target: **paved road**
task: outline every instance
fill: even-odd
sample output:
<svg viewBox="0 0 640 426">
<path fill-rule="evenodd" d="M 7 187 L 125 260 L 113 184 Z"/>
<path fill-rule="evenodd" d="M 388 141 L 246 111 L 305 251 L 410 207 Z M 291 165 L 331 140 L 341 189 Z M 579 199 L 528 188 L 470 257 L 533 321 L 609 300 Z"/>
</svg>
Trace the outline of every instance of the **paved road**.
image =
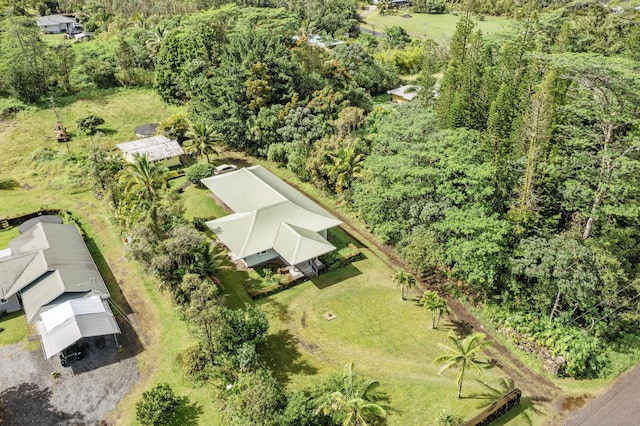
<svg viewBox="0 0 640 426">
<path fill-rule="evenodd" d="M 630 371 L 615 381 L 611 388 L 606 392 L 589 403 L 584 407 L 571 415 L 564 424 L 564 426 L 625 426 L 640 425 L 640 363 Z"/>
</svg>

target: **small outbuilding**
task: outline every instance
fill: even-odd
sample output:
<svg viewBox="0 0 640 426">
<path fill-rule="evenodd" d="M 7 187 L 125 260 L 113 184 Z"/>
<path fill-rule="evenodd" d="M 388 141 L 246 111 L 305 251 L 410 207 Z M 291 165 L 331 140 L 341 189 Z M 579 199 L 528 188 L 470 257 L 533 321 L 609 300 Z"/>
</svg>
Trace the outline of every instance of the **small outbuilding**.
<svg viewBox="0 0 640 426">
<path fill-rule="evenodd" d="M 68 17 L 60 15 L 48 15 L 37 19 L 36 23 L 42 32 L 48 34 L 71 33 L 79 25 L 75 19 Z"/>
<path fill-rule="evenodd" d="M 386 92 L 391 95 L 391 102 L 398 103 L 404 103 L 412 101 L 418 94 L 418 93 L 421 88 L 420 86 L 410 85 L 404 85 Z"/>
<path fill-rule="evenodd" d="M 180 165 L 180 156 L 185 155 L 184 151 L 180 145 L 176 140 L 171 140 L 165 136 L 160 135 L 120 144 L 116 146 L 122 151 L 124 156 L 127 161 L 132 163 L 136 161 L 136 156 L 145 156 L 150 163 L 162 163 L 164 166 L 169 167 Z"/>
</svg>

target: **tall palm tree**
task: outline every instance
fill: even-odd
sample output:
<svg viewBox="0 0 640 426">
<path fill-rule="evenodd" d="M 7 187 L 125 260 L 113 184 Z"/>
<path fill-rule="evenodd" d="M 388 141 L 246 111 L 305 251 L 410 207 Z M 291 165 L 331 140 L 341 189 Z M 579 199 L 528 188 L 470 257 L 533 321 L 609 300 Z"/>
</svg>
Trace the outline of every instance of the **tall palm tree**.
<svg viewBox="0 0 640 426">
<path fill-rule="evenodd" d="M 342 415 L 342 426 L 367 426 L 372 419 L 386 418 L 386 412 L 383 407 L 371 401 L 369 393 L 380 384 L 376 381 L 371 381 L 366 384 L 356 375 L 353 367 L 353 363 L 349 363 L 344 367 L 342 381 L 341 389 L 335 391 L 330 394 L 325 402 L 318 407 L 316 413 L 322 413 L 326 415 L 336 413 Z"/>
<path fill-rule="evenodd" d="M 209 155 L 214 154 L 218 155 L 218 151 L 216 149 L 216 145 L 222 141 L 222 136 L 203 122 L 200 122 L 193 124 L 191 130 L 186 134 L 187 140 L 185 140 L 184 145 L 186 152 L 190 154 L 194 154 L 198 156 L 204 155 L 206 158 L 208 163 L 210 163 Z"/>
<path fill-rule="evenodd" d="M 118 179 L 124 186 L 124 190 L 128 193 L 138 194 L 138 197 L 145 201 L 152 202 L 156 201 L 158 197 L 158 189 L 166 188 L 167 182 L 167 169 L 159 164 L 150 163 L 145 156 L 136 155 L 135 162 L 127 165 L 121 172 Z"/>
<path fill-rule="evenodd" d="M 461 393 L 464 376 L 467 366 L 471 366 L 477 373 L 482 374 L 478 364 L 482 361 L 483 355 L 478 356 L 484 348 L 492 343 L 489 341 L 484 341 L 485 335 L 477 332 L 462 339 L 450 333 L 448 337 L 454 345 L 452 347 L 440 344 L 438 346 L 450 353 L 434 359 L 433 363 L 444 363 L 443 367 L 439 370 L 438 375 L 452 367 L 459 367 L 456 382 L 458 386 L 458 393 L 457 397 L 461 399 Z"/>
<path fill-rule="evenodd" d="M 348 147 L 340 150 L 337 155 L 330 155 L 333 162 L 333 166 L 328 173 L 329 177 L 335 177 L 336 181 L 336 190 L 337 194 L 341 194 L 345 188 L 349 186 L 352 180 L 362 176 L 364 157 L 362 153 L 357 153 L 355 145 L 352 145 Z"/>
<path fill-rule="evenodd" d="M 411 275 L 406 273 L 402 270 L 398 270 L 394 276 L 392 281 L 396 283 L 396 287 L 401 287 L 401 299 L 406 300 L 407 295 L 410 288 L 414 287 L 416 283 L 416 279 Z"/>
<path fill-rule="evenodd" d="M 428 290 L 424 292 L 419 304 L 422 304 L 431 314 L 432 319 L 431 326 L 432 329 L 437 328 L 441 317 L 443 313 L 449 311 L 448 306 L 446 300 L 439 296 L 437 292 Z"/>
</svg>

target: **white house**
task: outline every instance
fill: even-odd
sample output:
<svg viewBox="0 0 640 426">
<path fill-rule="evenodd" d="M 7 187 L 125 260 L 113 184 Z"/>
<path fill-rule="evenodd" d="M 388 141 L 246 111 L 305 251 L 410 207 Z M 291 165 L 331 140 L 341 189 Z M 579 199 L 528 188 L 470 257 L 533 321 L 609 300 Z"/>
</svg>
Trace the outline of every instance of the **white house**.
<svg viewBox="0 0 640 426">
<path fill-rule="evenodd" d="M 249 267 L 261 264 L 277 258 L 308 275 L 314 273 L 319 265 L 317 257 L 330 252 L 336 249 L 327 239 L 327 230 L 340 225 L 342 222 L 301 193 L 262 167 L 258 165 L 203 179 L 202 183 L 210 189 L 219 200 L 233 210 L 233 214 L 208 222 L 207 225 L 230 250 L 232 258 L 240 259 Z"/>
<path fill-rule="evenodd" d="M 49 16 L 44 16 L 36 20 L 36 22 L 41 31 L 48 34 L 52 34 L 65 33 L 73 31 L 78 25 L 75 19 L 60 15 L 47 15 Z"/>
</svg>

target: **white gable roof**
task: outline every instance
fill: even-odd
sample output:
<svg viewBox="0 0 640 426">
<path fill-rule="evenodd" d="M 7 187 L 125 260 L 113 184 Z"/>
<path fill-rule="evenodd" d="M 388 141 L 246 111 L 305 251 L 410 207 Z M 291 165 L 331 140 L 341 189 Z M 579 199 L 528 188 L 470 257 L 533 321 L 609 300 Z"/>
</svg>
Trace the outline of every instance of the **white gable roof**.
<svg viewBox="0 0 640 426">
<path fill-rule="evenodd" d="M 83 337 L 88 337 L 120 333 L 120 330 L 106 300 L 102 300 L 98 295 L 86 298 L 69 300 L 40 314 L 41 319 L 38 323 L 38 329 L 41 335 L 46 357 L 49 358 L 60 352 Z"/>
</svg>

